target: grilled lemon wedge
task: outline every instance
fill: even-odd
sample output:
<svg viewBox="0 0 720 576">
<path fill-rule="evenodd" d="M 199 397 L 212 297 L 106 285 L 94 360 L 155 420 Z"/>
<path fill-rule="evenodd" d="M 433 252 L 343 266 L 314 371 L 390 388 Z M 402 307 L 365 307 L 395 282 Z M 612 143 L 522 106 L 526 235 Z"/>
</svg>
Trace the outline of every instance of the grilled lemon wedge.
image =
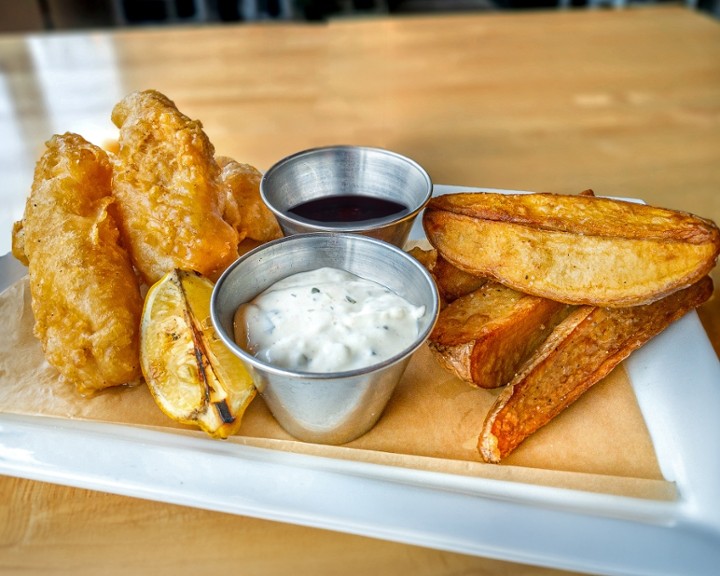
<svg viewBox="0 0 720 576">
<path fill-rule="evenodd" d="M 257 393 L 251 378 L 243 363 L 230 352 L 217 335 L 210 319 L 210 301 L 213 285 L 210 280 L 196 273 L 177 270 L 168 273 L 150 288 L 146 296 L 141 323 L 140 347 L 142 371 L 148 386 L 157 404 L 164 413 L 179 423 L 197 426 L 213 437 L 225 438 L 239 430 L 244 412 Z"/>
</svg>

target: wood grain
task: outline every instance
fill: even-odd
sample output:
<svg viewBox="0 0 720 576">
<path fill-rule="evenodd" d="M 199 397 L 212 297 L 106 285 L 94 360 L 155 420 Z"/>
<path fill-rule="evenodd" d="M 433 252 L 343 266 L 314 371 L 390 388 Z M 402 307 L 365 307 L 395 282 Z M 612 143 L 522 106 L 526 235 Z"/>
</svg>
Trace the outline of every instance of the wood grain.
<svg viewBox="0 0 720 576">
<path fill-rule="evenodd" d="M 237 573 L 246 576 L 266 576 L 272 574 L 307 576 L 346 574 L 415 574 L 419 576 L 436 576 L 440 574 L 521 574 L 525 576 L 547 576 L 565 574 L 559 571 L 534 567 L 519 567 L 511 563 L 467 556 L 287 524 L 212 512 L 13 478 L 0 477 L 0 574 L 34 576 L 82 574 L 175 576 L 181 574 Z"/>
</svg>

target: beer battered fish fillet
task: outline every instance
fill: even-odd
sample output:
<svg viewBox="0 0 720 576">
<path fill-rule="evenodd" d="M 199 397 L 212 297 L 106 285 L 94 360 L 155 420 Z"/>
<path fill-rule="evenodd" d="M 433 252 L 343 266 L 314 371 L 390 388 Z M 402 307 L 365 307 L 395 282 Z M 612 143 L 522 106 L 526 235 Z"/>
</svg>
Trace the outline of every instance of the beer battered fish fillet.
<svg viewBox="0 0 720 576">
<path fill-rule="evenodd" d="M 199 121 L 192 120 L 180 112 L 173 102 L 158 92 L 149 90 L 130 94 L 117 104 L 112 111 L 112 120 L 119 129 L 118 149 L 113 178 L 113 194 L 117 198 L 121 214 L 122 233 L 128 245 L 133 262 L 147 284 L 152 284 L 173 268 L 199 272 L 214 281 L 236 259 L 239 239 L 237 231 L 223 219 L 226 199 L 226 193 L 220 180 L 220 169 L 214 158 L 214 149 Z"/>
<path fill-rule="evenodd" d="M 31 192 L 27 201 L 23 220 L 15 224 L 13 232 L 13 251 L 18 258 L 28 263 L 35 335 L 40 339 L 48 362 L 59 370 L 64 380 L 74 383 L 80 392 L 88 393 L 141 378 L 139 359 L 139 326 L 142 304 L 138 280 L 133 270 L 128 253 L 120 244 L 114 201 L 111 192 L 111 165 L 106 153 L 76 134 L 55 135 L 47 144 L 47 148 L 36 167 Z"/>
<path fill-rule="evenodd" d="M 263 202 L 259 191 L 262 174 L 251 165 L 240 163 L 230 158 L 218 156 L 217 161 L 221 170 L 220 178 L 226 189 L 227 195 L 223 217 L 238 233 L 240 241 L 247 239 L 262 243 L 282 237 L 282 233 L 276 218 Z"/>
</svg>

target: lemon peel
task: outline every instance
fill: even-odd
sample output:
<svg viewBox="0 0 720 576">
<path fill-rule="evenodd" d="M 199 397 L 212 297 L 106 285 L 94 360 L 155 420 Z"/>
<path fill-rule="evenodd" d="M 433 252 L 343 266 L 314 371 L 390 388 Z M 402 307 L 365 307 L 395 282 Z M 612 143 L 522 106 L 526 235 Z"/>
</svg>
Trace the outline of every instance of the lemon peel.
<svg viewBox="0 0 720 576">
<path fill-rule="evenodd" d="M 225 438 L 237 432 L 241 425 L 243 414 L 255 396 L 256 390 L 251 377 L 244 365 L 220 340 L 210 319 L 210 299 L 214 283 L 198 273 L 174 269 L 153 285 L 146 295 L 141 322 L 140 341 L 141 367 L 148 387 L 159 408 L 172 419 L 183 424 L 196 426 L 216 438 Z"/>
</svg>

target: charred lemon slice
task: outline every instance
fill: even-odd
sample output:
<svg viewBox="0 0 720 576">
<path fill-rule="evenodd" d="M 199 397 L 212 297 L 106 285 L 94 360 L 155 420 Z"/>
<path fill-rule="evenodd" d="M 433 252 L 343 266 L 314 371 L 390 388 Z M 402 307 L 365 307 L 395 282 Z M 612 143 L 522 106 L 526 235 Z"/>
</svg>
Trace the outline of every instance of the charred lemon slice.
<svg viewBox="0 0 720 576">
<path fill-rule="evenodd" d="M 251 377 L 242 362 L 230 352 L 217 335 L 210 319 L 210 301 L 213 285 L 210 280 L 196 273 L 172 270 L 151 287 L 146 296 L 142 317 L 140 343 L 142 372 L 155 401 L 163 412 L 177 422 L 197 426 L 213 437 L 225 438 L 239 430 L 244 412 L 256 393 Z"/>
</svg>

